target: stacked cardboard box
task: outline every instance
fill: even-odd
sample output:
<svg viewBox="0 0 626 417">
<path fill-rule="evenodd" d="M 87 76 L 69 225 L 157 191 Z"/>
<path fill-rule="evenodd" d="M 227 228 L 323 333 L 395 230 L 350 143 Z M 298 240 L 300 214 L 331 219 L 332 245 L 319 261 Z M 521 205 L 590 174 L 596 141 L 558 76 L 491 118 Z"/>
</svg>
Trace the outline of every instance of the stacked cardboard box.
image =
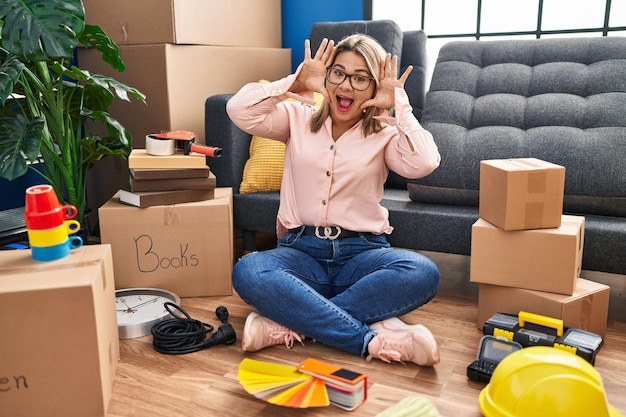
<svg viewBox="0 0 626 417">
<path fill-rule="evenodd" d="M 291 51 L 281 47 L 281 0 L 238 0 L 227 2 L 216 0 L 84 0 L 86 19 L 90 24 L 99 25 L 120 47 L 120 53 L 127 69 L 121 73 L 114 71 L 101 58 L 96 50 L 83 48 L 78 51 L 79 65 L 86 70 L 111 76 L 119 81 L 136 88 L 146 95 L 147 105 L 135 101 L 130 103 L 116 100 L 109 112 L 133 134 L 133 148 L 144 148 L 146 134 L 182 129 L 196 132 L 198 143 L 205 143 L 204 124 L 204 104 L 207 97 L 217 94 L 234 93 L 246 83 L 263 79 L 280 79 L 291 72 Z"/>
<path fill-rule="evenodd" d="M 472 227 L 472 244 L 470 266 L 470 281 L 479 283 L 478 327 L 482 328 L 483 323 L 495 313 L 517 314 L 521 310 L 562 319 L 565 326 L 577 328 L 604 335 L 608 312 L 609 287 L 580 278 L 583 250 L 585 218 L 580 216 L 562 215 L 564 191 L 565 168 L 548 162 L 533 158 L 482 160 L 480 168 L 480 183 L 479 218 Z"/>
<path fill-rule="evenodd" d="M 215 188 L 214 199 L 171 205 L 158 205 L 145 208 L 133 207 L 120 202 L 119 193 L 99 208 L 99 213 L 102 243 L 111 244 L 116 289 L 139 287 L 159 288 L 171 291 L 181 297 L 204 296 L 220 296 L 232 294 L 231 279 L 233 254 L 232 192 L 230 188 Z"/>
<path fill-rule="evenodd" d="M 107 245 L 86 245 L 72 251 L 68 257 L 50 262 L 37 262 L 32 259 L 31 250 L 0 251 L 0 327 L 4 333 L 0 340 L 0 416 L 64 416 L 69 417 L 106 416 L 120 353 L 114 298 L 114 281 L 111 246 Z"/>
</svg>

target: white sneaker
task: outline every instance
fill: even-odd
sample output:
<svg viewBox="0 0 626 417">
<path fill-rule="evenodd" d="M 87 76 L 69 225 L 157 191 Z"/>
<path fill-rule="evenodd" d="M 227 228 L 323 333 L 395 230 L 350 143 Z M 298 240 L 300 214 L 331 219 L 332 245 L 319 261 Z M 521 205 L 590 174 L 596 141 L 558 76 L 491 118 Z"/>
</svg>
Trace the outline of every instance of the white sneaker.
<svg viewBox="0 0 626 417">
<path fill-rule="evenodd" d="M 407 362 L 412 362 L 422 366 L 431 366 L 440 362 L 438 345 L 432 333 L 423 325 L 408 325 L 397 318 L 392 318 L 374 323 L 370 326 L 379 333 L 372 339 L 368 345 L 369 356 L 366 359 L 376 358 L 386 362 L 397 361 L 402 363 Z"/>
<path fill-rule="evenodd" d="M 266 347 L 284 343 L 286 347 L 291 348 L 295 339 L 304 346 L 303 340 L 305 337 L 255 312 L 251 312 L 248 316 L 245 323 L 242 341 L 242 350 L 250 352 L 257 351 Z"/>
</svg>

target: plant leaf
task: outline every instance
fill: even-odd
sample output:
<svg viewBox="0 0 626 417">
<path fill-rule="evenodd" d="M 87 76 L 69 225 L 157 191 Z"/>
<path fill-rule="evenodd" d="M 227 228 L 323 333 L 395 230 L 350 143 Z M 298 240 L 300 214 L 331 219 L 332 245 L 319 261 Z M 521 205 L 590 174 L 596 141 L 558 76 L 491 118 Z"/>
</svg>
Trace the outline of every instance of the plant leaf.
<svg viewBox="0 0 626 417">
<path fill-rule="evenodd" d="M 8 55 L 6 59 L 0 64 L 0 101 L 4 104 L 13 91 L 15 86 L 24 67 L 23 63 L 17 59 L 16 55 Z"/>
<path fill-rule="evenodd" d="M 82 161 L 83 166 L 86 171 L 92 168 L 96 162 L 105 157 L 115 155 L 127 159 L 132 149 L 132 139 L 130 133 L 116 120 L 112 118 L 105 112 L 100 111 L 94 112 L 85 109 L 84 114 L 94 120 L 104 121 L 110 136 L 103 138 L 96 135 L 88 135 L 82 140 L 80 144 L 83 156 Z"/>
<path fill-rule="evenodd" d="M 114 93 L 119 98 L 126 101 L 130 101 L 129 94 L 145 104 L 146 96 L 138 90 L 120 82 L 111 77 L 100 74 L 91 74 L 89 71 L 83 70 L 73 65 L 70 69 L 63 69 L 63 75 L 78 82 L 87 83 L 91 83 L 100 87 L 112 94 Z M 59 65 L 55 66 L 55 71 L 58 71 Z"/>
<path fill-rule="evenodd" d="M 105 33 L 101 27 L 93 25 L 86 24 L 83 31 L 78 35 L 78 41 L 84 45 L 92 47 L 99 51 L 103 60 L 111 65 L 111 67 L 120 72 L 125 71 L 125 65 L 119 54 L 119 46 Z"/>
<path fill-rule="evenodd" d="M 10 181 L 25 174 L 28 168 L 27 160 L 32 161 L 36 160 L 39 154 L 40 145 L 45 122 L 43 118 L 37 118 L 30 122 L 21 114 L 10 117 L 6 117 L 0 118 L 0 142 L 2 146 L 0 149 L 0 176 Z"/>
<path fill-rule="evenodd" d="M 82 114 L 90 119 L 99 121 L 105 123 L 109 136 L 109 137 L 103 139 L 103 142 L 109 150 L 122 150 L 122 156 L 127 157 L 132 149 L 132 138 L 128 130 L 121 125 L 117 120 L 113 118 L 105 111 L 92 111 L 88 109 L 83 109 Z"/>
<path fill-rule="evenodd" d="M 84 8 L 81 0 L 0 0 L 0 19 L 4 21 L 1 33 L 1 46 L 10 52 L 33 61 L 46 61 L 51 58 L 72 58 L 74 49 L 78 42 L 77 35 L 84 31 Z"/>
</svg>

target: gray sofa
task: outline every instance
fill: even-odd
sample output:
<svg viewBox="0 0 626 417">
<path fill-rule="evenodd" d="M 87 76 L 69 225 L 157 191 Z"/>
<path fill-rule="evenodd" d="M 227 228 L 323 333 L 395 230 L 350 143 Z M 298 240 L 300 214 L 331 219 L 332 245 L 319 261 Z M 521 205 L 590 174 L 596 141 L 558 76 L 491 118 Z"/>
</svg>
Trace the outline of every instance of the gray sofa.
<svg viewBox="0 0 626 417">
<path fill-rule="evenodd" d="M 382 203 L 389 211 L 391 224 L 396 228 L 388 238 L 392 245 L 412 249 L 467 255 L 471 253 L 471 227 L 478 217 L 479 164 L 481 160 L 499 158 L 534 157 L 564 166 L 566 170 L 564 212 L 584 216 L 586 221 L 582 269 L 626 275 L 626 37 L 592 37 L 530 40 L 450 42 L 441 49 L 421 116 L 422 125 L 432 132 L 442 155 L 441 166 L 428 177 L 413 181 L 390 176 Z M 210 163 L 219 185 L 234 187 L 234 226 L 243 230 L 246 249 L 254 248 L 254 232 L 274 232 L 279 193 L 238 194 L 239 187 L 251 137 L 231 124 L 225 112 L 225 105 L 230 95 L 217 95 L 206 100 L 206 135 L 208 144 L 224 147 L 224 157 Z"/>
</svg>

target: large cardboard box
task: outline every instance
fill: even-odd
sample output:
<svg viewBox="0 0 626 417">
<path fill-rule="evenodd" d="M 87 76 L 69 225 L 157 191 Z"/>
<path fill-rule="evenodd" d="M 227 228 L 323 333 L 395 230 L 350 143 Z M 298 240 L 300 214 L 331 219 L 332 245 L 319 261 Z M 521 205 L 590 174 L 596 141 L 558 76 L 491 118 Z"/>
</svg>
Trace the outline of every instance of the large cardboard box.
<svg viewBox="0 0 626 417">
<path fill-rule="evenodd" d="M 470 267 L 470 281 L 572 295 L 581 270 L 584 236 L 585 217 L 579 216 L 563 215 L 560 228 L 508 231 L 502 230 L 483 219 L 478 219 L 472 227 Z"/>
<path fill-rule="evenodd" d="M 521 310 L 563 320 L 563 325 L 592 332 L 604 336 L 607 324 L 610 289 L 607 285 L 580 278 L 572 295 L 566 295 L 486 284 L 479 284 L 477 327 L 481 330 L 485 321 L 497 313 L 518 314 Z"/>
<path fill-rule="evenodd" d="M 87 245 L 72 251 L 69 257 L 50 262 L 33 262 L 30 250 L 0 251 L 0 328 L 2 332 L 0 339 L 0 416 L 23 417 L 39 416 L 92 417 L 106 415 L 120 353 L 115 306 L 114 281 L 111 247 L 107 245 Z"/>
<path fill-rule="evenodd" d="M 145 135 L 170 130 L 188 130 L 196 133 L 197 142 L 205 144 L 205 102 L 208 97 L 218 94 L 234 93 L 247 83 L 264 79 L 280 79 L 291 72 L 291 49 L 191 45 L 153 44 L 120 46 L 120 54 L 126 65 L 126 71 L 119 73 L 102 61 L 100 54 L 94 49 L 78 48 L 78 60 L 82 69 L 110 76 L 123 83 L 136 88 L 146 95 L 147 106 L 133 98 L 130 102 L 115 100 L 108 112 L 133 134 L 133 148 L 145 148 Z"/>
<path fill-rule="evenodd" d="M 142 287 L 159 288 L 171 291 L 181 297 L 202 296 L 219 296 L 232 294 L 231 278 L 233 255 L 232 190 L 228 188 L 216 188 L 214 199 L 198 202 L 142 208 L 121 204 L 117 195 L 98 209 L 102 242 L 112 245 L 116 289 Z"/>
<path fill-rule="evenodd" d="M 515 159 L 502 159 L 481 161 L 480 166 L 479 216 L 504 230 L 515 230 L 559 227 L 563 210 L 565 168 L 561 166 L 534 158 L 517 158 Z"/>
<path fill-rule="evenodd" d="M 178 44 L 192 44 L 236 46 L 280 47 L 282 39 L 281 20 L 281 0 L 232 0 L 228 1 L 212 0 L 83 0 L 87 22 L 101 27 L 118 45 L 167 43 Z"/>
</svg>

